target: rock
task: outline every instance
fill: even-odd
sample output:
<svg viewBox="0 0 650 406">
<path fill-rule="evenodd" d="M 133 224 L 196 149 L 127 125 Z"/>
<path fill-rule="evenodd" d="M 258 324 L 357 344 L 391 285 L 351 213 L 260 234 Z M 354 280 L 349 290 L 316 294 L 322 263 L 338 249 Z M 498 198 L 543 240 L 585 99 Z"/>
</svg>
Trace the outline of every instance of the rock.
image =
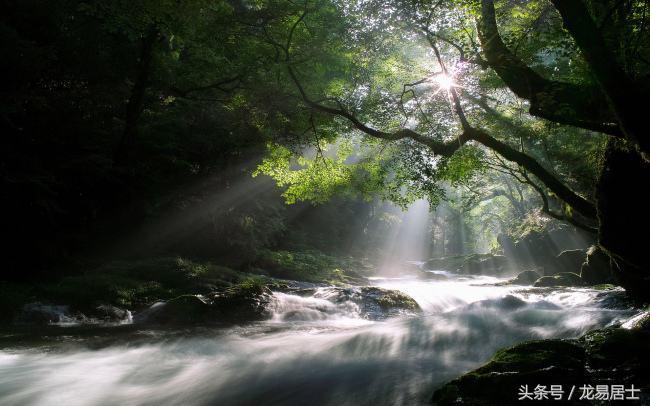
<svg viewBox="0 0 650 406">
<path fill-rule="evenodd" d="M 575 249 L 573 250 L 567 250 L 563 251 L 555 258 L 555 262 L 554 267 L 547 267 L 549 268 L 546 273 L 549 276 L 551 271 L 554 274 L 565 272 L 579 273 L 580 270 L 583 263 L 586 259 L 586 251 L 581 249 Z"/>
<path fill-rule="evenodd" d="M 370 297 L 375 300 L 380 307 L 388 311 L 400 310 L 415 311 L 419 311 L 420 308 L 416 301 L 409 296 L 397 290 L 388 290 L 377 288 L 362 288 L 363 292 Z"/>
<path fill-rule="evenodd" d="M 430 271 L 421 271 L 418 275 L 419 278 L 431 280 L 448 280 L 448 277 L 445 275 L 437 273 Z"/>
<path fill-rule="evenodd" d="M 379 320 L 403 314 L 412 314 L 420 312 L 421 309 L 417 302 L 409 296 L 399 291 L 373 287 L 348 288 L 330 287 L 329 288 L 319 291 L 316 297 L 325 299 L 336 304 L 342 304 L 346 302 L 351 302 L 357 306 L 360 313 L 365 317 L 372 320 Z"/>
<path fill-rule="evenodd" d="M 38 302 L 30 303 L 24 305 L 16 320 L 18 323 L 35 324 L 48 324 L 61 322 L 71 318 L 69 306 L 65 305 L 51 305 Z"/>
<path fill-rule="evenodd" d="M 622 327 L 628 329 L 639 329 L 643 330 L 650 331 L 650 311 L 646 311 L 630 319 L 623 324 Z"/>
<path fill-rule="evenodd" d="M 503 310 L 515 310 L 526 306 L 526 302 L 518 297 L 511 295 L 507 295 L 503 297 L 496 299 L 487 299 L 475 302 L 468 305 L 468 308 L 497 308 Z"/>
<path fill-rule="evenodd" d="M 211 306 L 204 298 L 193 295 L 182 295 L 163 303 L 161 302 L 154 304 L 147 313 L 136 316 L 136 321 L 158 324 L 190 324 L 203 323 L 211 319 Z"/>
<path fill-rule="evenodd" d="M 104 322 L 111 322 L 113 323 L 127 321 L 131 318 L 131 313 L 127 310 L 108 304 L 103 304 L 98 306 L 91 311 L 85 312 L 86 316 L 97 319 Z"/>
<path fill-rule="evenodd" d="M 158 324 L 210 324 L 214 323 L 225 324 L 231 324 L 261 320 L 269 317 L 270 313 L 267 309 L 271 296 L 271 292 L 265 285 L 252 281 L 239 284 L 215 293 L 207 297 L 199 295 L 185 295 L 179 296 L 166 302 L 158 302 L 145 311 L 135 315 L 134 321 L 138 323 L 144 322 Z"/>
<path fill-rule="evenodd" d="M 584 281 L 580 277 L 580 275 L 574 273 L 568 272 L 563 272 L 553 276 L 545 276 L 538 279 L 533 285 L 535 287 L 558 287 L 556 286 L 570 287 L 585 286 Z"/>
<path fill-rule="evenodd" d="M 466 260 L 466 256 L 452 256 L 446 257 L 434 258 L 430 259 L 423 264 L 421 269 L 428 270 L 439 270 L 454 271 L 458 269 Z"/>
<path fill-rule="evenodd" d="M 602 249 L 597 246 L 591 246 L 587 253 L 587 259 L 582 265 L 580 276 L 587 283 L 593 285 L 615 283 L 616 279 L 610 263 L 610 258 Z"/>
<path fill-rule="evenodd" d="M 520 285 L 524 285 L 526 286 L 531 285 L 541 277 L 539 273 L 533 270 L 527 270 L 529 271 L 524 271 L 518 274 L 516 277 L 509 280 L 508 284 Z"/>
<path fill-rule="evenodd" d="M 267 307 L 270 302 L 272 292 L 264 285 L 253 283 L 244 283 L 232 287 L 216 294 L 212 298 L 212 305 L 220 320 L 234 322 L 244 322 L 262 320 L 270 316 Z"/>
<path fill-rule="evenodd" d="M 543 340 L 526 342 L 497 352 L 487 364 L 444 385 L 433 394 L 432 403 L 439 406 L 458 405 L 486 406 L 491 405 L 520 405 L 519 394 L 521 385 L 527 385 L 530 393 L 538 385 L 544 385 L 548 389 L 552 385 L 563 385 L 565 399 L 573 385 L 577 385 L 576 389 L 578 397 L 574 398 L 576 404 L 589 404 L 578 400 L 580 393 L 578 387 L 587 383 L 592 386 L 618 384 L 628 388 L 632 385 L 642 390 L 637 394 L 641 399 L 639 404 L 646 404 L 650 400 L 648 396 L 650 369 L 650 331 L 640 329 L 607 328 L 590 332 L 576 340 Z M 556 402 L 549 396 L 549 403 Z"/>
<path fill-rule="evenodd" d="M 528 385 L 531 391 L 537 385 L 561 384 L 567 386 L 585 382 L 585 349 L 575 341 L 553 340 L 541 340 L 527 342 L 497 352 L 487 364 L 456 379 L 445 385 L 433 394 L 432 401 L 434 405 L 509 405 L 522 404 L 518 399 L 520 385 Z"/>
<path fill-rule="evenodd" d="M 641 389 L 646 401 L 650 401 L 648 391 L 650 384 L 650 340 L 650 331 L 642 329 L 607 328 L 589 332 L 580 338 L 579 342 L 585 347 L 590 381 L 598 383 L 610 382 L 624 385 L 628 387 L 632 384 Z M 648 404 L 644 402 L 639 404 Z"/>
<path fill-rule="evenodd" d="M 559 249 L 552 239 L 548 235 L 548 233 L 534 230 L 530 230 L 518 237 L 516 241 L 502 233 L 497 239 L 503 248 L 505 256 L 512 259 L 517 263 L 526 267 L 544 266 L 554 261 Z"/>
<path fill-rule="evenodd" d="M 511 267 L 510 263 L 506 257 L 502 255 L 480 254 L 469 255 L 457 272 L 461 274 L 484 275 L 500 275 L 509 271 Z"/>
</svg>

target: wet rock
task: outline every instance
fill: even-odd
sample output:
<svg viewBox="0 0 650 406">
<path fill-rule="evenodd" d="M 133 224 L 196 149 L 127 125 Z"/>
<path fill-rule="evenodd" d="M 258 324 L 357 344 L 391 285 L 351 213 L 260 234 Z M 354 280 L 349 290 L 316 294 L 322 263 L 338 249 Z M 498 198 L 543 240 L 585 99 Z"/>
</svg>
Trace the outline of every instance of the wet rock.
<svg viewBox="0 0 650 406">
<path fill-rule="evenodd" d="M 420 310 L 420 308 L 416 301 L 409 296 L 397 290 L 389 290 L 378 288 L 371 287 L 367 288 L 362 288 L 363 295 L 367 296 L 369 298 L 376 301 L 379 306 L 388 311 L 397 310 L 407 310 L 411 311 Z"/>
<path fill-rule="evenodd" d="M 182 295 L 163 303 L 159 302 L 150 308 L 150 312 L 138 316 L 135 320 L 138 322 L 145 322 L 157 324 L 188 324 L 203 323 L 209 320 L 211 315 L 211 306 L 204 298 L 193 295 Z"/>
<path fill-rule="evenodd" d="M 576 340 L 543 340 L 527 342 L 497 352 L 487 364 L 444 385 L 433 394 L 432 403 L 439 406 L 450 405 L 519 405 L 519 387 L 527 384 L 531 393 L 537 385 L 562 385 L 566 396 L 571 387 L 587 384 L 592 386 L 618 384 L 628 388 L 633 385 L 640 390 L 641 404 L 648 402 L 648 393 L 650 370 L 650 331 L 642 329 L 607 328 L 590 332 Z M 580 392 L 574 399 L 576 404 L 590 404 L 578 400 Z"/>
<path fill-rule="evenodd" d="M 207 297 L 199 295 L 182 295 L 165 302 L 158 302 L 145 311 L 135 316 L 134 321 L 140 323 L 165 324 L 163 325 L 175 324 L 179 325 L 223 323 L 227 324 L 242 323 L 268 318 L 270 314 L 267 309 L 271 296 L 271 291 L 263 285 L 254 283 L 243 283 L 215 293 Z"/>
<path fill-rule="evenodd" d="M 510 279 L 507 284 L 519 285 L 523 285 L 527 286 L 531 285 L 541 277 L 539 273 L 533 270 L 527 270 L 529 271 L 524 271 L 520 273 L 514 278 Z"/>
<path fill-rule="evenodd" d="M 554 263 L 554 267 L 547 267 L 549 268 L 546 274 L 549 275 L 549 271 L 554 274 L 566 272 L 579 273 L 580 270 L 583 263 L 586 259 L 587 254 L 585 250 L 579 249 L 572 250 L 566 250 L 561 252 L 555 259 Z"/>
<path fill-rule="evenodd" d="M 514 310 L 526 306 L 526 302 L 518 297 L 511 295 L 507 295 L 503 297 L 498 299 L 488 299 L 475 302 L 467 306 L 470 308 L 498 308 L 504 310 Z"/>
<path fill-rule="evenodd" d="M 266 286 L 252 283 L 253 284 L 240 284 L 218 293 L 212 296 L 212 306 L 221 321 L 227 320 L 234 322 L 242 322 L 262 320 L 268 318 L 270 314 L 267 308 L 271 299 L 271 292 Z"/>
<path fill-rule="evenodd" d="M 422 279 L 435 280 L 448 280 L 448 276 L 438 273 L 437 273 L 430 271 L 421 271 L 418 275 L 418 277 Z"/>
<path fill-rule="evenodd" d="M 638 329 L 643 330 L 650 331 L 650 311 L 646 311 L 629 320 L 622 325 L 623 328 L 630 329 Z"/>
<path fill-rule="evenodd" d="M 559 286 L 566 287 L 573 287 L 584 286 L 585 284 L 578 274 L 567 272 L 563 272 L 553 276 L 545 276 L 537 280 L 533 285 L 535 287 L 555 287 Z"/>
<path fill-rule="evenodd" d="M 422 266 L 423 269 L 428 270 L 437 270 L 456 271 L 465 261 L 467 257 L 465 256 L 450 256 L 448 257 L 432 258 L 425 262 Z"/>
<path fill-rule="evenodd" d="M 521 385 L 528 385 L 531 390 L 538 384 L 554 384 L 569 385 L 585 382 L 586 371 L 585 362 L 586 357 L 584 348 L 576 342 L 571 340 L 542 340 L 523 343 L 516 346 L 498 351 L 487 364 L 448 383 L 434 393 L 432 399 L 434 405 L 512 405 L 521 403 L 518 399 L 518 390 Z"/>
<path fill-rule="evenodd" d="M 553 262 L 559 251 L 558 247 L 545 231 L 529 230 L 525 234 L 518 236 L 516 241 L 512 238 L 504 234 L 499 235 L 497 239 L 504 251 L 505 256 L 512 259 L 519 264 L 526 267 L 535 266 L 545 266 Z"/>
<path fill-rule="evenodd" d="M 108 304 L 103 304 L 94 308 L 93 310 L 85 312 L 85 315 L 91 318 L 97 319 L 98 321 L 112 323 L 127 321 L 131 318 L 131 313 L 127 310 Z"/>
<path fill-rule="evenodd" d="M 608 382 L 625 385 L 628 387 L 632 384 L 641 389 L 648 402 L 648 391 L 650 384 L 648 377 L 650 377 L 650 331 L 639 328 L 630 329 L 622 328 L 607 328 L 589 332 L 578 340 L 586 349 L 587 359 L 586 365 L 588 369 L 591 382 L 604 383 Z M 640 404 L 648 404 L 644 402 Z"/>
<path fill-rule="evenodd" d="M 348 302 L 350 302 L 358 306 L 358 310 L 363 317 L 373 320 L 379 320 L 399 315 L 416 313 L 421 311 L 421 309 L 415 300 L 409 296 L 399 291 L 386 289 L 375 287 L 346 288 L 330 287 L 319 292 L 315 297 L 325 299 L 339 305 Z"/>
<path fill-rule="evenodd" d="M 582 265 L 580 276 L 587 284 L 606 284 L 615 283 L 616 279 L 610 263 L 610 257 L 600 248 L 596 246 L 592 246 L 587 253 L 587 259 Z"/>
<path fill-rule="evenodd" d="M 25 304 L 17 317 L 16 322 L 20 324 L 45 324 L 58 323 L 66 320 L 70 318 L 70 308 L 66 305 L 51 305 L 38 302 Z"/>
<path fill-rule="evenodd" d="M 511 265 L 508 259 L 502 255 L 480 254 L 476 254 L 467 257 L 467 258 L 457 272 L 461 274 L 484 275 L 501 275 L 510 271 Z"/>
</svg>

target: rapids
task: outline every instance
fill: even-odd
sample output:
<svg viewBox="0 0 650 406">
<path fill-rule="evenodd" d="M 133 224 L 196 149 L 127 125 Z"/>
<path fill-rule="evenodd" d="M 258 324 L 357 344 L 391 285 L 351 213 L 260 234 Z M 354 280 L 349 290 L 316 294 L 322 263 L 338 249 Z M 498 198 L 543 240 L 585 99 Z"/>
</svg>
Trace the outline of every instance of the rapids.
<svg viewBox="0 0 650 406">
<path fill-rule="evenodd" d="M 0 403 L 4 405 L 218 405 L 376 405 L 425 404 L 438 385 L 486 362 L 497 349 L 530 339 L 577 336 L 591 329 L 623 322 L 638 313 L 621 300 L 622 291 L 614 290 L 604 292 L 583 288 L 542 289 L 518 286 L 494 286 L 498 279 L 486 277 L 448 277 L 445 281 L 408 278 L 372 278 L 373 285 L 403 291 L 415 299 L 423 310 L 422 314 L 376 319 L 363 314 L 354 302 L 332 300 L 332 289 L 323 287 L 301 294 L 275 292 L 271 306 L 273 317 L 266 321 L 227 329 L 149 330 L 133 326 L 93 327 L 79 335 L 71 327 L 55 327 L 60 332 L 28 344 L 5 335 L 0 348 Z"/>
</svg>

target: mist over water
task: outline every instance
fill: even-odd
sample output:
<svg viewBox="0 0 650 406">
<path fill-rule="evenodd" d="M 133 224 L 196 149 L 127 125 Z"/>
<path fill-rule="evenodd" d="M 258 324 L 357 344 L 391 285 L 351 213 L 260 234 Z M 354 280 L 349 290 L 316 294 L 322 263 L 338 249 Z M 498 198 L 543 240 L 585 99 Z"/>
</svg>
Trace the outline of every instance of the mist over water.
<svg viewBox="0 0 650 406">
<path fill-rule="evenodd" d="M 503 287 L 493 286 L 497 279 L 486 277 L 451 277 L 446 281 L 425 281 L 413 278 L 374 278 L 376 286 L 400 290 L 412 296 L 424 310 L 422 314 L 373 320 L 351 301 L 333 300 L 334 291 L 326 286 L 302 295 L 276 292 L 271 307 L 274 316 L 269 321 L 225 329 L 190 331 L 183 335 L 141 331 L 140 336 L 151 336 L 128 344 L 118 340 L 97 349 L 83 341 L 78 347 L 6 348 L 0 352 L 0 392 L 2 405 L 154 405 L 173 404 L 196 405 L 300 405 L 425 404 L 437 386 L 485 362 L 497 349 L 528 339 L 556 337 L 575 337 L 590 329 L 626 320 L 636 313 L 615 302 L 621 291 L 598 292 L 594 290 L 570 288 L 552 290 L 515 286 Z"/>
</svg>

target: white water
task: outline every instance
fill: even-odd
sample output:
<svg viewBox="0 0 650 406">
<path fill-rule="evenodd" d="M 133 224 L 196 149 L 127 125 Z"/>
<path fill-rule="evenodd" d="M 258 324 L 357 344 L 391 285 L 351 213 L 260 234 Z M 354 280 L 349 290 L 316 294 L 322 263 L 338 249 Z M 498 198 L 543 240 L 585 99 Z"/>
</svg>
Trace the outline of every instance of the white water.
<svg viewBox="0 0 650 406">
<path fill-rule="evenodd" d="M 3 349 L 0 353 L 0 404 L 5 405 L 299 405 L 408 405 L 426 403 L 437 386 L 483 363 L 498 349 L 527 339 L 577 336 L 590 329 L 626 320 L 634 315 L 634 310 L 605 308 L 603 299 L 615 295 L 584 289 L 543 290 L 519 287 L 479 286 L 498 280 L 490 278 L 451 279 L 443 282 L 412 279 L 378 279 L 373 280 L 377 286 L 401 290 L 414 297 L 423 309 L 423 315 L 372 321 L 361 317 L 358 306 L 351 302 L 333 303 L 326 288 L 307 296 L 276 293 L 273 305 L 274 316 L 270 321 L 223 330 L 192 332 L 183 337 L 157 332 L 151 339 L 128 345 L 123 340 L 93 351 L 86 345 L 56 349 L 47 347 Z"/>
</svg>

